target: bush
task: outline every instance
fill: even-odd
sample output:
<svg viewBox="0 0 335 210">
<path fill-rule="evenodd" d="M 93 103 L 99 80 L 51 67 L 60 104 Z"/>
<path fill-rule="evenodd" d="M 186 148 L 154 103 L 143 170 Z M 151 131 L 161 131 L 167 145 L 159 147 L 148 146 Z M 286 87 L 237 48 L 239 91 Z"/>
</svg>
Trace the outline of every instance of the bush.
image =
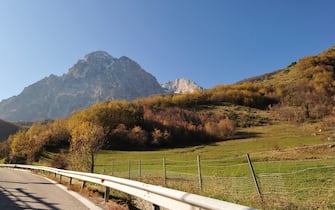
<svg viewBox="0 0 335 210">
<path fill-rule="evenodd" d="M 58 154 L 57 156 L 51 164 L 52 167 L 62 169 L 66 169 L 68 165 L 68 162 L 64 154 Z"/>
</svg>

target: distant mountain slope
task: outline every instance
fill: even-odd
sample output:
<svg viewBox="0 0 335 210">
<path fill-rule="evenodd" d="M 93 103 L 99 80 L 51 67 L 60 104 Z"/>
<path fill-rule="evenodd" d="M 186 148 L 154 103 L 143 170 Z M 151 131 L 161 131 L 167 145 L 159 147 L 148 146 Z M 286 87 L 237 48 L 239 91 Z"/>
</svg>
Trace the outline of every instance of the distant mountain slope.
<svg viewBox="0 0 335 210">
<path fill-rule="evenodd" d="M 314 87 L 319 86 L 318 88 L 320 89 L 324 88 L 328 89 L 334 86 L 335 74 L 335 46 L 328 49 L 317 55 L 312 56 L 308 56 L 301 58 L 298 62 L 293 62 L 285 68 L 269 73 L 263 75 L 257 76 L 240 81 L 239 84 L 244 83 L 250 82 L 255 83 L 260 83 L 265 86 L 267 86 L 287 88 L 288 85 L 293 85 L 299 83 L 304 83 Z"/>
<path fill-rule="evenodd" d="M 23 120 L 28 121 L 33 121 L 48 118 L 57 118 L 66 116 L 75 110 L 85 108 L 99 101 L 123 99 L 130 100 L 155 94 L 164 93 L 164 91 L 157 81 L 156 78 L 141 68 L 137 63 L 126 57 L 114 58 L 107 53 L 102 51 L 97 51 L 89 54 L 79 61 L 65 74 L 61 76 L 51 75 L 25 88 L 19 95 L 0 102 L 0 118 L 13 121 Z"/>
<path fill-rule="evenodd" d="M 188 79 L 182 78 L 180 78 L 173 81 L 171 81 L 161 84 L 163 88 L 164 88 L 173 93 L 178 93 L 176 94 L 185 93 L 191 93 L 195 91 L 196 90 L 201 90 L 205 89 L 203 88 L 198 85 L 193 81 Z"/>
<path fill-rule="evenodd" d="M 306 120 L 321 119 L 330 114 L 334 113 L 335 99 L 335 46 L 319 54 L 314 56 L 308 56 L 301 58 L 298 62 L 293 62 L 285 68 L 271 73 L 251 78 L 244 80 L 238 83 L 244 85 L 251 84 L 262 88 L 261 93 L 272 98 L 276 98 L 279 102 L 277 106 L 273 107 L 277 112 L 279 119 L 301 122 Z"/>
<path fill-rule="evenodd" d="M 0 120 L 0 141 L 6 140 L 10 134 L 14 134 L 15 133 L 19 130 L 19 126 L 13 124 L 2 120 Z"/>
</svg>

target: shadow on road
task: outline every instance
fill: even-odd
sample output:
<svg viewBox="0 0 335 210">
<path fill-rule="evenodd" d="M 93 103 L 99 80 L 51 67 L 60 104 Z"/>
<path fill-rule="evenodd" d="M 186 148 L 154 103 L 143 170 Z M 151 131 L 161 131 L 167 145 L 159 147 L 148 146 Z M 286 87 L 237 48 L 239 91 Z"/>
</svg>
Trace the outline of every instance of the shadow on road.
<svg viewBox="0 0 335 210">
<path fill-rule="evenodd" d="M 5 210 L 16 210 L 23 209 L 16 204 L 14 200 L 15 198 L 12 198 L 13 200 L 11 200 L 10 194 L 11 193 L 6 190 L 2 188 L 0 188 L 0 209 Z"/>
<path fill-rule="evenodd" d="M 6 188 L 0 187 L 0 209 L 3 210 L 9 210 L 30 209 L 35 209 L 56 210 L 61 210 L 55 206 L 59 204 L 45 202 L 44 197 L 40 197 L 36 196 L 32 193 L 27 192 L 24 188 Z"/>
</svg>

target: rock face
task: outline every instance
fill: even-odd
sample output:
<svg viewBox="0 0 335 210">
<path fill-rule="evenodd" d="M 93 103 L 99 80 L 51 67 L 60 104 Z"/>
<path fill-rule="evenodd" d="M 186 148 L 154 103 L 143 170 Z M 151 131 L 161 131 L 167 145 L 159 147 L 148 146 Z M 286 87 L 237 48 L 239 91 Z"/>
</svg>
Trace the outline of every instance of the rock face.
<svg viewBox="0 0 335 210">
<path fill-rule="evenodd" d="M 159 85 L 155 77 L 142 69 L 137 63 L 126 57 L 115 58 L 103 51 L 97 51 L 86 55 L 84 59 L 80 60 L 65 74 L 60 76 L 51 75 L 27 87 L 18 95 L 0 102 L 0 118 L 5 120 L 16 121 L 21 120 L 28 121 L 32 121 L 49 118 L 51 119 L 68 116 L 72 112 L 78 109 L 85 108 L 99 101 L 124 99 L 129 100 L 150 95 L 164 93 L 164 89 Z"/>
<path fill-rule="evenodd" d="M 188 79 L 182 78 L 180 78 L 173 81 L 170 81 L 162 84 L 162 87 L 166 89 L 170 92 L 178 94 L 187 93 L 191 93 L 195 91 L 196 90 L 201 90 L 205 89 L 203 88 L 198 85 L 193 81 Z"/>
</svg>

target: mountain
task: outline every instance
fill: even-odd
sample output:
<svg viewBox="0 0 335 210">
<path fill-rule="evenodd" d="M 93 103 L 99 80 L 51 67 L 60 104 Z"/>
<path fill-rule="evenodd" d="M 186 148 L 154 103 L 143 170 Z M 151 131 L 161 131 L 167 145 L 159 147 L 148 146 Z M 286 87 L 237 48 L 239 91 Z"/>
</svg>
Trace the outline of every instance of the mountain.
<svg viewBox="0 0 335 210">
<path fill-rule="evenodd" d="M 9 122 L 8 122 L 1 120 L 0 121 L 0 142 L 7 139 L 10 134 L 14 134 L 15 133 L 19 130 L 19 126 L 16 125 Z"/>
<path fill-rule="evenodd" d="M 24 120 L 25 121 L 32 121 L 49 118 L 56 118 L 68 116 L 72 112 L 79 109 L 85 108 L 99 101 L 124 99 L 131 100 L 141 97 L 145 97 L 150 95 L 164 93 L 165 91 L 156 80 L 156 78 L 141 68 L 139 64 L 127 57 L 114 58 L 106 52 L 102 51 L 97 51 L 89 54 L 72 66 L 67 73 L 60 76 L 51 75 L 27 87 L 18 95 L 0 102 L 0 118 L 7 120 L 14 121 Z"/>
<path fill-rule="evenodd" d="M 161 84 L 162 87 L 166 89 L 170 92 L 179 94 L 186 93 L 191 93 L 195 91 L 196 90 L 204 90 L 204 88 L 203 88 L 198 85 L 193 81 L 188 79 L 182 78 L 180 78 L 173 81 L 171 81 Z"/>
</svg>

